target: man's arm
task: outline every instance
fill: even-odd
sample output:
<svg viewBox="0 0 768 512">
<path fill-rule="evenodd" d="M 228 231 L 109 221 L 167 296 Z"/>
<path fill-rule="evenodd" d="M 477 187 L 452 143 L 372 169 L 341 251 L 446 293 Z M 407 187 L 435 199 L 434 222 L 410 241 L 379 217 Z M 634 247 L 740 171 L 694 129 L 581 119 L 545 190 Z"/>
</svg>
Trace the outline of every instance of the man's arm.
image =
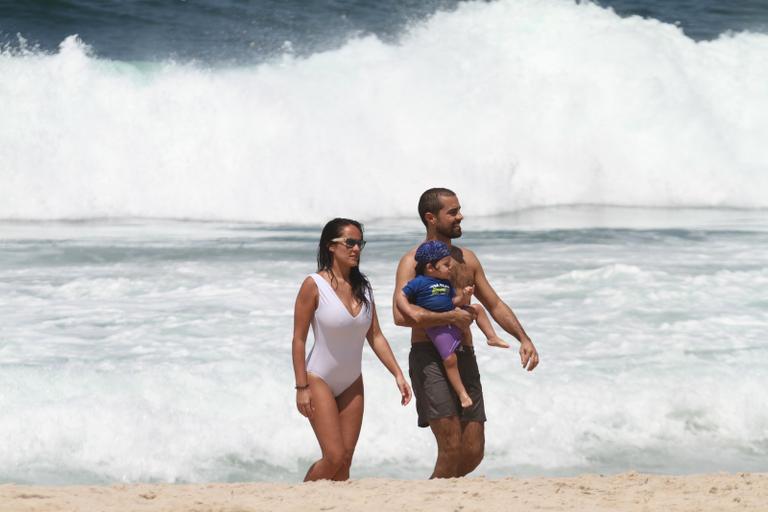
<svg viewBox="0 0 768 512">
<path fill-rule="evenodd" d="M 500 326 L 507 332 L 515 337 L 521 343 L 520 352 L 521 362 L 524 368 L 531 372 L 539 363 L 539 357 L 534 345 L 511 309 L 497 294 L 488 281 L 481 265 L 475 254 L 467 249 L 463 249 L 469 264 L 474 272 L 474 294 Z"/>
<path fill-rule="evenodd" d="M 416 328 L 423 328 L 441 325 L 452 324 L 461 329 L 470 325 L 474 319 L 471 313 L 462 309 L 457 309 L 447 312 L 433 312 L 402 300 L 404 296 L 402 290 L 408 282 L 415 277 L 415 267 L 414 250 L 405 254 L 401 259 L 397 268 L 395 289 L 393 295 L 393 313 L 395 325 Z"/>
</svg>

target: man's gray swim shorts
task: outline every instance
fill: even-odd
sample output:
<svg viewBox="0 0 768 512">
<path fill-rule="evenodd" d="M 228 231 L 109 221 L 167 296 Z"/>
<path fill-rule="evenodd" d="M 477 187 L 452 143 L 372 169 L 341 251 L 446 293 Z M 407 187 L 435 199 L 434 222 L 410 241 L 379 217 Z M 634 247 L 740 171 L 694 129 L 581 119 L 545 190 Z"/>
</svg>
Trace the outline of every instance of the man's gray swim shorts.
<svg viewBox="0 0 768 512">
<path fill-rule="evenodd" d="M 416 402 L 419 427 L 429 427 L 429 421 L 457 415 L 462 422 L 474 421 L 485 422 L 486 418 L 480 376 L 473 348 L 462 344 L 456 352 L 458 369 L 463 383 L 474 404 L 470 407 L 463 410 L 457 395 L 448 381 L 442 359 L 431 341 L 413 343 L 409 356 L 409 373 Z"/>
</svg>

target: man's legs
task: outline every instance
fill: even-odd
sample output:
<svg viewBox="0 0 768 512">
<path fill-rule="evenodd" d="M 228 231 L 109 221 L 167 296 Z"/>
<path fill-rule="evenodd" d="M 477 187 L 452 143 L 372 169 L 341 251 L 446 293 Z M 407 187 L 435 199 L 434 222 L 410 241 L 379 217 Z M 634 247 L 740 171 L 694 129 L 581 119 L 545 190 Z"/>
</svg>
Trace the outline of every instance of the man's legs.
<svg viewBox="0 0 768 512">
<path fill-rule="evenodd" d="M 462 477 L 474 470 L 482 461 L 484 453 L 484 426 L 482 422 L 460 422 L 457 416 L 446 417 L 429 421 L 430 427 L 436 439 L 438 452 L 434 470 L 430 478 L 441 478 Z"/>
<path fill-rule="evenodd" d="M 475 421 L 461 423 L 462 430 L 461 445 L 461 455 L 460 464 L 458 470 L 458 476 L 465 476 L 474 470 L 482 462 L 484 455 L 484 423 Z"/>
<path fill-rule="evenodd" d="M 461 379 L 473 402 L 471 407 L 462 409 L 447 379 L 440 355 L 431 342 L 413 343 L 409 357 L 409 371 L 412 382 L 418 416 L 418 423 L 420 427 L 430 426 L 437 443 L 437 458 L 431 478 L 445 478 L 463 476 L 474 470 L 482 462 L 484 451 L 484 427 L 485 415 L 481 384 L 473 349 L 465 346 L 457 355 L 458 363 Z"/>
<path fill-rule="evenodd" d="M 461 460 L 461 425 L 457 416 L 446 417 L 428 421 L 437 443 L 437 458 L 433 472 L 430 478 L 449 478 L 458 476 L 458 472 Z"/>
</svg>

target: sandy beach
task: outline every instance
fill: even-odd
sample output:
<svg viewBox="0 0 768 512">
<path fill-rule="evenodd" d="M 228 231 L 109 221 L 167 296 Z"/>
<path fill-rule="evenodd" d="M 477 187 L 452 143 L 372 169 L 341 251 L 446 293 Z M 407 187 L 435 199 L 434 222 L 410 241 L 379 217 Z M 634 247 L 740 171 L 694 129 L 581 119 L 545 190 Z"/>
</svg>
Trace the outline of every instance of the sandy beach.
<svg viewBox="0 0 768 512">
<path fill-rule="evenodd" d="M 176 485 L 168 484 L 147 484 L 100 486 L 29 486 L 8 484 L 0 486 L 0 508 L 3 512 L 40 511 L 170 511 L 220 512 L 338 510 L 509 511 L 549 510 L 588 511 L 602 510 L 621 511 L 761 511 L 768 509 L 768 474 L 750 473 L 668 476 L 626 473 L 612 476 L 589 475 L 567 478 L 493 479 L 473 478 L 432 481 L 405 481 L 386 479 L 367 479 L 344 482 L 317 482 L 305 484 L 286 484 L 264 483 Z"/>
</svg>

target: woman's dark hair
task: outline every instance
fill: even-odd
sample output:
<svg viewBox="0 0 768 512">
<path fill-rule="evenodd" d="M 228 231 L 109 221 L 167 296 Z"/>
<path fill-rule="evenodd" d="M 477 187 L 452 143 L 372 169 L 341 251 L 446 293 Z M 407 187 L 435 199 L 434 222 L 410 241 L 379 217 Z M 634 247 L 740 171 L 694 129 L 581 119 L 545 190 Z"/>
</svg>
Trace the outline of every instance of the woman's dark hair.
<svg viewBox="0 0 768 512">
<path fill-rule="evenodd" d="M 363 228 L 362 224 L 352 219 L 340 218 L 335 218 L 327 223 L 323 228 L 318 246 L 317 259 L 317 271 L 319 272 L 324 270 L 328 272 L 331 278 L 332 284 L 336 279 L 332 271 L 333 255 L 330 251 L 329 247 L 333 239 L 341 237 L 343 228 L 350 225 L 355 226 L 363 235 Z M 372 291 L 371 286 L 366 276 L 360 272 L 359 267 L 355 265 L 350 272 L 350 282 L 353 294 L 357 299 L 361 303 L 368 309 L 370 305 L 369 297 L 372 297 Z"/>
</svg>

